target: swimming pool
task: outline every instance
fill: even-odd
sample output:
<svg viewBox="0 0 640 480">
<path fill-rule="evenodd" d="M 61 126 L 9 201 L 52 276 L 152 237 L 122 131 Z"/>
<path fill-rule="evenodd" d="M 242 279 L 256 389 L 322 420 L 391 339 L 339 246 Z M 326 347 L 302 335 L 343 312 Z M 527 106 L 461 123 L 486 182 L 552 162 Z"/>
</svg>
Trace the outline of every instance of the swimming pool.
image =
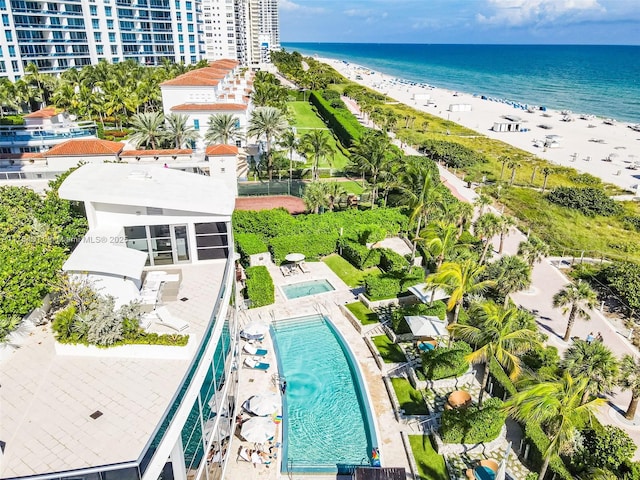
<svg viewBox="0 0 640 480">
<path fill-rule="evenodd" d="M 324 279 L 316 280 L 303 282 L 281 286 L 283 292 L 287 299 L 295 299 L 307 296 L 334 291 L 335 289 L 328 280 Z"/>
<path fill-rule="evenodd" d="M 346 472 L 352 465 L 370 465 L 369 458 L 373 447 L 377 445 L 375 429 L 362 378 L 353 355 L 340 335 L 328 318 L 319 315 L 278 321 L 271 326 L 277 355 L 279 372 L 288 381 L 283 406 L 283 437 L 282 472 Z"/>
</svg>

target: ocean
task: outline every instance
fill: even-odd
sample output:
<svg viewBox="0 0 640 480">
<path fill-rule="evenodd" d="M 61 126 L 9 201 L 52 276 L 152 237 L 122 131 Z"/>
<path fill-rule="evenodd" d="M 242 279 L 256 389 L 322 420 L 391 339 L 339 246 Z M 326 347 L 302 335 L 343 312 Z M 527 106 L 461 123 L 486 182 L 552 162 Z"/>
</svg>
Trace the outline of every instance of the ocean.
<svg viewBox="0 0 640 480">
<path fill-rule="evenodd" d="M 282 43 L 287 51 L 297 51 L 306 55 L 317 55 L 356 63 L 386 74 L 451 90 L 512 100 L 522 103 L 612 118 L 621 121 L 640 123 L 640 46 L 535 45 L 474 45 L 300 43 Z"/>
</svg>

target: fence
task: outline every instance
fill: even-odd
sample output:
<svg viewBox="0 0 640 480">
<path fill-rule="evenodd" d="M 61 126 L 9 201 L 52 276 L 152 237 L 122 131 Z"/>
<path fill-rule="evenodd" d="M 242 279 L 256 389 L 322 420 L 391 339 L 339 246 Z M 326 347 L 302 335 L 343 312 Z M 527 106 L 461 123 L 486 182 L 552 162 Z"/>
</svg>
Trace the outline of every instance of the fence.
<svg viewBox="0 0 640 480">
<path fill-rule="evenodd" d="M 275 195 L 292 195 L 298 197 L 302 197 L 304 192 L 305 184 L 303 181 L 297 180 L 287 181 L 289 180 L 273 180 L 271 181 L 245 182 L 238 182 L 238 196 L 252 196 Z"/>
</svg>

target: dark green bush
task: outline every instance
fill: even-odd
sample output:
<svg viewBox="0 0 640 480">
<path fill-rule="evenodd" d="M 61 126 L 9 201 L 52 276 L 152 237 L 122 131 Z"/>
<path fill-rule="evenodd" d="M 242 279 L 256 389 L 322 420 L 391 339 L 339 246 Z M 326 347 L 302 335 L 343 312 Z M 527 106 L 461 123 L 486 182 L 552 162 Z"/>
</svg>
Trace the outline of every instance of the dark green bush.
<svg viewBox="0 0 640 480">
<path fill-rule="evenodd" d="M 581 432 L 583 436 L 583 442 L 582 446 L 577 453 L 572 456 L 572 463 L 577 464 L 583 469 L 587 469 L 590 467 L 601 467 L 616 471 L 626 461 L 630 461 L 637 447 L 629 435 L 623 430 L 618 427 L 609 425 L 598 425 L 597 429 L 590 428 Z"/>
<path fill-rule="evenodd" d="M 401 334 L 410 333 L 410 329 L 404 317 L 407 316 L 435 316 L 444 321 L 446 314 L 446 305 L 441 301 L 435 301 L 432 306 L 422 303 L 418 303 L 410 305 L 406 305 L 393 310 L 391 318 L 392 328 L 396 334 Z"/>
<path fill-rule="evenodd" d="M 365 289 L 367 297 L 372 300 L 377 300 L 393 298 L 397 297 L 401 290 L 400 285 L 400 279 L 393 276 L 377 276 L 371 275 L 364 278 Z"/>
<path fill-rule="evenodd" d="M 1 118 L 0 119 L 0 125 L 24 125 L 25 123 L 24 119 L 22 116 L 16 115 L 8 115 Z"/>
<path fill-rule="evenodd" d="M 422 369 L 426 378 L 430 380 L 436 380 L 453 377 L 457 377 L 465 373 L 469 368 L 469 363 L 465 358 L 472 351 L 470 346 L 466 342 L 459 341 L 452 343 L 450 347 L 440 347 L 433 350 L 427 351 L 422 354 Z"/>
<path fill-rule="evenodd" d="M 537 423 L 531 421 L 526 424 L 524 429 L 526 442 L 530 447 L 528 462 L 534 471 L 539 471 L 542 465 L 544 459 L 543 454 L 548 448 L 550 441 L 548 436 Z M 556 475 L 555 479 L 568 480 L 573 480 L 574 477 L 570 473 L 561 459 L 558 455 L 553 455 L 549 464 L 549 470 L 546 478 L 551 478 Z"/>
<path fill-rule="evenodd" d="M 442 161 L 447 165 L 453 168 L 465 168 L 470 167 L 478 163 L 486 163 L 486 158 L 476 151 L 455 142 L 442 140 L 428 140 L 421 145 L 421 150 L 430 158 L 436 162 Z"/>
<path fill-rule="evenodd" d="M 267 246 L 259 235 L 250 233 L 240 233 L 235 236 L 238 251 L 243 257 L 247 257 L 251 255 L 268 252 Z"/>
<path fill-rule="evenodd" d="M 407 270 L 409 266 L 409 262 L 401 255 L 394 251 L 388 248 L 379 248 L 380 256 L 380 261 L 379 265 L 382 270 L 386 272 L 391 273 L 401 272 Z"/>
<path fill-rule="evenodd" d="M 378 225 L 372 224 L 370 225 L 363 225 L 356 231 L 353 239 L 362 245 L 373 244 L 379 242 L 385 239 L 388 233 Z"/>
<path fill-rule="evenodd" d="M 636 231 L 640 231 L 640 216 L 624 216 L 622 219 L 627 229 L 632 229 Z"/>
<path fill-rule="evenodd" d="M 560 358 L 557 347 L 552 346 L 541 346 L 522 355 L 521 359 L 524 364 L 532 370 L 536 371 L 543 367 L 558 367 L 560 363 Z"/>
<path fill-rule="evenodd" d="M 500 364 L 493 358 L 490 361 L 490 378 L 494 384 L 492 393 L 494 397 L 505 397 L 505 393 L 507 398 L 512 395 L 518 392 L 517 391 L 513 383 L 505 372 Z"/>
<path fill-rule="evenodd" d="M 343 257 L 358 269 L 364 269 L 379 265 L 380 261 L 380 249 L 371 249 L 361 244 L 350 241 L 341 241 L 340 244 Z"/>
<path fill-rule="evenodd" d="M 620 295 L 631 308 L 636 309 L 640 308 L 640 265 L 630 262 L 615 262 L 603 268 L 598 275 L 598 279 L 603 283 L 608 285 L 619 295 Z"/>
<path fill-rule="evenodd" d="M 448 410 L 444 410 L 442 414 L 440 431 L 442 438 L 445 443 L 455 443 L 474 444 L 491 441 L 498 437 L 506 418 L 501 400 L 492 397 L 484 402 L 482 410 L 480 410 L 474 405 L 468 407 Z"/>
<path fill-rule="evenodd" d="M 274 262 L 278 265 L 285 261 L 286 255 L 294 252 L 304 254 L 307 260 L 315 260 L 335 252 L 338 236 L 334 234 L 323 233 L 319 234 L 309 234 L 293 235 L 271 238 L 269 242 L 269 248 L 273 256 Z"/>
<path fill-rule="evenodd" d="M 310 103 L 316 107 L 320 116 L 324 119 L 342 144 L 347 148 L 351 146 L 355 140 L 359 139 L 365 131 L 365 127 L 360 124 L 357 118 L 346 109 L 336 109 L 316 92 L 312 90 L 309 97 Z"/>
<path fill-rule="evenodd" d="M 335 90 L 325 89 L 326 90 L 322 90 L 321 94 L 324 99 L 328 101 L 339 99 L 341 98 L 339 92 Z"/>
<path fill-rule="evenodd" d="M 561 206 L 579 211 L 585 215 L 592 217 L 596 215 L 611 216 L 616 215 L 621 212 L 622 207 L 608 196 L 604 190 L 600 188 L 589 187 L 585 188 L 565 187 L 558 187 L 547 194 L 547 199 L 551 202 Z"/>
<path fill-rule="evenodd" d="M 407 273 L 403 274 L 400 280 L 400 292 L 407 292 L 408 288 L 418 284 L 424 282 L 425 278 L 425 273 L 424 269 L 420 267 L 414 266 Z"/>
<path fill-rule="evenodd" d="M 265 265 L 246 268 L 246 274 L 247 278 L 246 283 L 246 294 L 251 302 L 250 308 L 255 308 L 275 303 L 275 294 L 273 281 Z"/>
</svg>

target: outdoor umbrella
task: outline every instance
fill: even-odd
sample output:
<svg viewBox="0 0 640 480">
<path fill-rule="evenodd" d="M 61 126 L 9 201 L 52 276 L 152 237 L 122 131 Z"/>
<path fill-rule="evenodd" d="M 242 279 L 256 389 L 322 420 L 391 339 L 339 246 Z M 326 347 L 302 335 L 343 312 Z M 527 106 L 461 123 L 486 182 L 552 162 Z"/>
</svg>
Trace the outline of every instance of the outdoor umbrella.
<svg viewBox="0 0 640 480">
<path fill-rule="evenodd" d="M 264 336 L 268 331 L 269 327 L 265 323 L 258 321 L 252 321 L 243 328 L 243 332 L 246 336 L 251 337 L 257 337 Z"/>
<path fill-rule="evenodd" d="M 305 255 L 300 253 L 291 253 L 287 255 L 286 254 L 285 260 L 296 263 L 301 261 L 305 259 Z"/>
<path fill-rule="evenodd" d="M 241 429 L 241 435 L 246 441 L 254 443 L 263 443 L 275 437 L 276 425 L 270 417 L 253 417 L 243 422 Z"/>
<path fill-rule="evenodd" d="M 229 421 L 225 418 L 221 418 L 217 429 L 216 440 L 220 440 L 230 437 L 230 432 Z M 211 418 L 205 422 L 203 432 L 204 437 L 208 440 L 210 436 L 213 432 L 215 421 L 215 417 Z"/>
<path fill-rule="evenodd" d="M 280 400 L 280 396 L 274 393 L 267 393 L 255 395 L 248 399 L 247 404 L 247 410 L 252 413 L 259 416 L 268 416 L 279 410 L 281 402 Z"/>
</svg>

